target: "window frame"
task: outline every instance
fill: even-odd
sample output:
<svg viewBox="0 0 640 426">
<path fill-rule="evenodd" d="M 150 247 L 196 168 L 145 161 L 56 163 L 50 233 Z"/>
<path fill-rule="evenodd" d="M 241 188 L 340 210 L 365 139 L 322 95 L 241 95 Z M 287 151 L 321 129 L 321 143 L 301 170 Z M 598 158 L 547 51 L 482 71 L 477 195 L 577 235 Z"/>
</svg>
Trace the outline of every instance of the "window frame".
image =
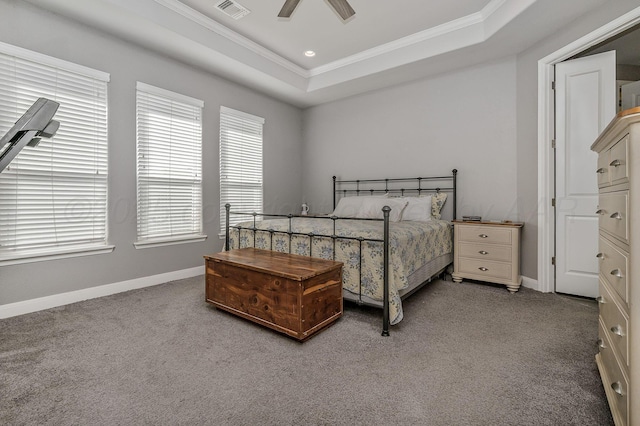
<svg viewBox="0 0 640 426">
<path fill-rule="evenodd" d="M 136 85 L 136 240 L 133 244 L 136 249 L 141 249 L 204 241 L 208 237 L 204 232 L 203 205 L 203 186 L 202 165 L 203 133 L 202 124 L 204 101 L 138 81 Z M 195 209 L 192 205 L 192 211 L 198 211 L 198 231 L 191 233 L 181 233 L 159 236 L 141 237 L 141 203 L 140 199 L 141 183 L 141 157 L 140 134 L 141 130 L 140 107 L 140 93 L 154 97 L 158 100 L 163 97 L 167 102 L 170 108 L 173 103 L 178 103 L 182 107 L 192 107 L 198 110 L 198 128 L 199 160 L 197 171 L 199 179 L 198 188 L 199 193 L 198 198 L 199 205 Z M 195 221 L 190 223 L 195 226 Z"/>
</svg>

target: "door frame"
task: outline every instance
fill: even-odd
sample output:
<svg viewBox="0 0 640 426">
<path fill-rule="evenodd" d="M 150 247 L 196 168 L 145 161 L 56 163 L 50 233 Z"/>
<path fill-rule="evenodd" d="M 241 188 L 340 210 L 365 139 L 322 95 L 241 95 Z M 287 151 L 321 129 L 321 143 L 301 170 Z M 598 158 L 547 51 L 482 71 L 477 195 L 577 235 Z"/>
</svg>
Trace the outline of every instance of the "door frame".
<svg viewBox="0 0 640 426">
<path fill-rule="evenodd" d="M 543 292 L 555 292 L 555 270 L 552 264 L 552 258 L 555 254 L 555 213 L 551 203 L 555 193 L 555 181 L 554 150 L 551 144 L 555 134 L 555 122 L 554 93 L 552 89 L 555 72 L 555 64 L 561 62 L 630 28 L 640 23 L 640 6 L 538 61 L 538 289 Z"/>
</svg>

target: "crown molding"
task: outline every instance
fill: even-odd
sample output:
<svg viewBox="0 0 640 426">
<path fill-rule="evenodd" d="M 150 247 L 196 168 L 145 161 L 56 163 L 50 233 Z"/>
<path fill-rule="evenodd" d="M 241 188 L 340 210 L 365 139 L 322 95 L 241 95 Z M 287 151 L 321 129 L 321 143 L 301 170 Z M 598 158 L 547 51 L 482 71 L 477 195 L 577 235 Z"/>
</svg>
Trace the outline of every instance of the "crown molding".
<svg viewBox="0 0 640 426">
<path fill-rule="evenodd" d="M 236 44 L 251 51 L 276 64 L 302 77 L 307 78 L 311 77 L 309 71 L 299 66 L 257 43 L 243 36 L 177 0 L 152 0 L 161 5 L 179 14 L 197 24 L 221 36 L 226 38 Z"/>
</svg>

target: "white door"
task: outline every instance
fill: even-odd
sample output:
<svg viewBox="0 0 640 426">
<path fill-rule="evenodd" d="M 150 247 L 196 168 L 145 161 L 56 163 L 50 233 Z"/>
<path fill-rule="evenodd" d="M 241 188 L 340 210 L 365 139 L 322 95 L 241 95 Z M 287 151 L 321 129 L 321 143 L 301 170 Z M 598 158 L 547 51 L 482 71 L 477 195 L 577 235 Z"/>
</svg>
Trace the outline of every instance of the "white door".
<svg viewBox="0 0 640 426">
<path fill-rule="evenodd" d="M 622 106 L 623 110 L 640 106 L 640 81 L 635 81 L 637 82 L 628 83 L 621 86 Z"/>
<path fill-rule="evenodd" d="M 555 66 L 556 78 L 556 210 L 556 253 L 556 292 L 591 297 L 598 296 L 598 265 L 596 257 L 598 250 L 598 219 L 595 214 L 598 202 L 598 193 L 596 169 L 597 155 L 589 149 L 600 133 L 613 118 L 616 112 L 616 66 L 615 51 L 612 51 L 560 63 Z"/>
</svg>

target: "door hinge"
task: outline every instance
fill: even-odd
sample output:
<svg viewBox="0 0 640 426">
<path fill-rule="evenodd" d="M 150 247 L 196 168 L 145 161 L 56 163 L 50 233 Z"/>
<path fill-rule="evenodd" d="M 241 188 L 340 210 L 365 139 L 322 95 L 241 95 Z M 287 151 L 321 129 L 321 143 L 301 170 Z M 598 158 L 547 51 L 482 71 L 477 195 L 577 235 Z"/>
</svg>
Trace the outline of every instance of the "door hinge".
<svg viewBox="0 0 640 426">
<path fill-rule="evenodd" d="M 552 149 L 556 149 L 556 140 L 554 139 L 552 139 L 551 143 Z"/>
<path fill-rule="evenodd" d="M 553 266 L 554 265 L 555 267 L 556 263 L 556 259 L 555 256 L 551 258 L 551 262 Z"/>
<path fill-rule="evenodd" d="M 557 199 L 553 198 L 552 197 L 551 202 L 552 207 L 555 207 L 556 205 L 556 200 Z"/>
<path fill-rule="evenodd" d="M 556 86 L 555 81 L 552 81 L 551 84 L 551 90 L 555 90 L 556 88 Z"/>
</svg>

